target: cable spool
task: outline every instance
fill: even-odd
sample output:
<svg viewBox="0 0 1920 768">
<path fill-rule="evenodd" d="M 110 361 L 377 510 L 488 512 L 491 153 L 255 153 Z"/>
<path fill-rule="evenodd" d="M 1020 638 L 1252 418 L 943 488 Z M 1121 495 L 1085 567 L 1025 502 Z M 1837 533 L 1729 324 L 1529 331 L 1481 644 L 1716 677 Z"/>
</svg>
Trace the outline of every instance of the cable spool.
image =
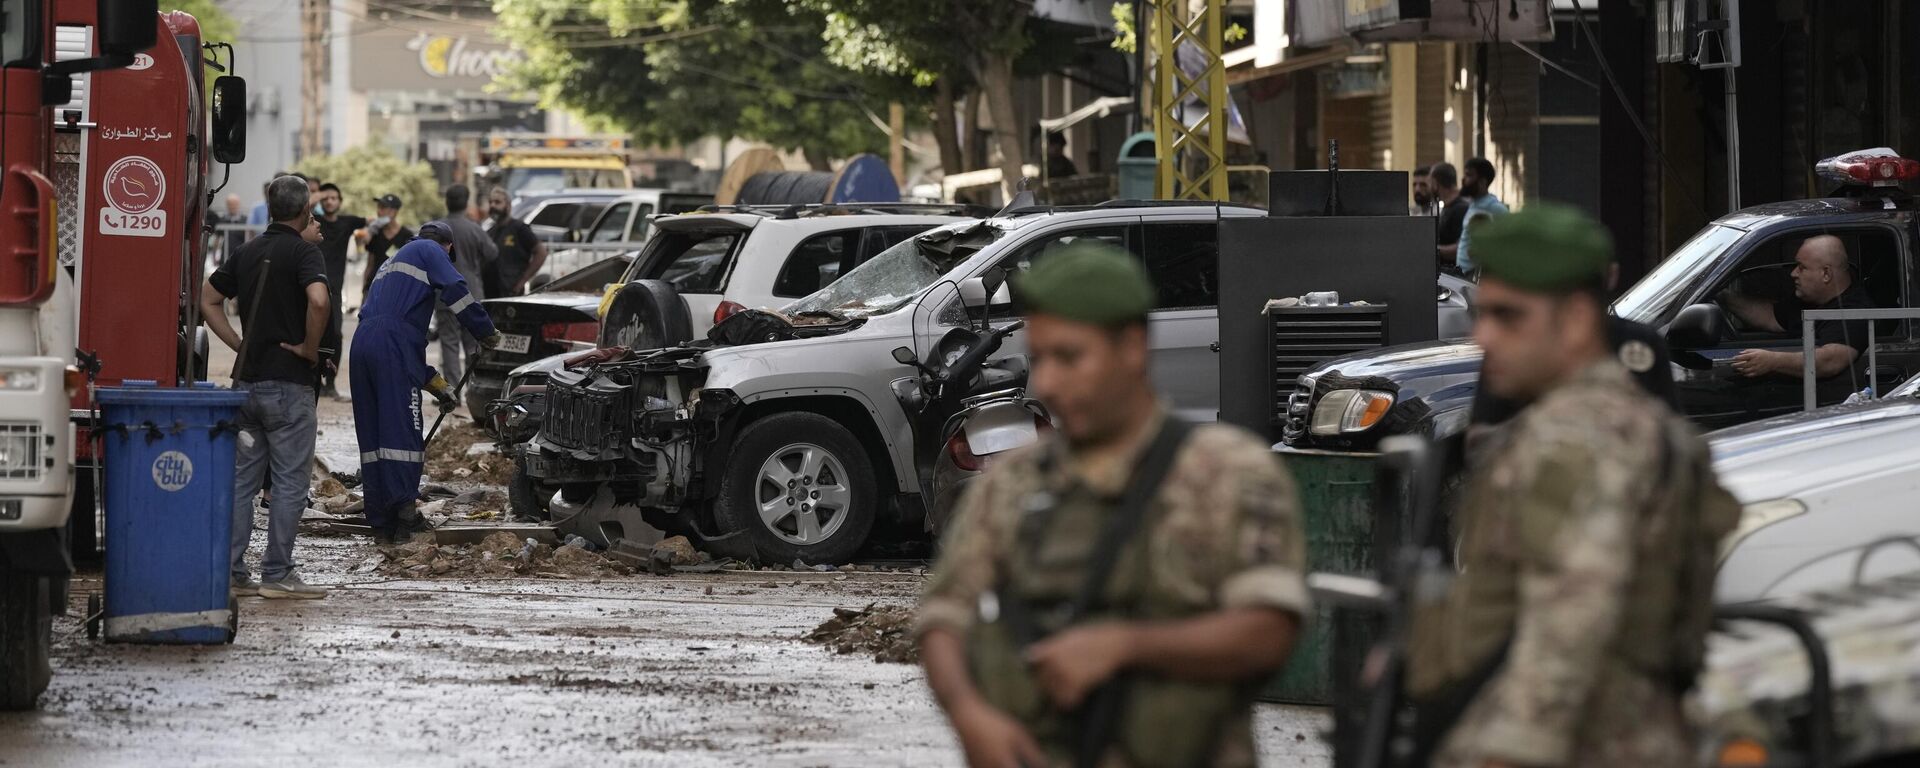
<svg viewBox="0 0 1920 768">
<path fill-rule="evenodd" d="M 718 205 L 777 205 L 900 202 L 900 190 L 885 159 L 869 154 L 854 156 L 836 172 L 786 171 L 777 154 L 770 150 L 756 149 L 743 154 L 728 166 L 714 197 Z"/>
<path fill-rule="evenodd" d="M 835 175 L 830 173 L 806 171 L 761 172 L 746 180 L 736 199 L 736 203 L 751 205 L 815 204 L 829 202 Z"/>
</svg>

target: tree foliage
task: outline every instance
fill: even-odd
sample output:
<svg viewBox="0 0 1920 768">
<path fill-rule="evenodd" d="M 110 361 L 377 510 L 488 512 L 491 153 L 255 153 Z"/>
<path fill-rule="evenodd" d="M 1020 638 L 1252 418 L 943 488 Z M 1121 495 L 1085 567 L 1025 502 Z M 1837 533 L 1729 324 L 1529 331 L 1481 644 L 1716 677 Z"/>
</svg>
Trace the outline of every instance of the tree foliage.
<svg viewBox="0 0 1920 768">
<path fill-rule="evenodd" d="M 374 143 L 360 146 L 341 154 L 309 156 L 294 167 L 295 171 L 341 187 L 343 199 L 342 211 L 369 217 L 374 213 L 374 198 L 393 193 L 402 199 L 403 205 L 399 217 L 404 225 L 412 227 L 445 216 L 443 195 L 429 165 L 424 162 L 407 163 L 384 146 Z"/>
<path fill-rule="evenodd" d="M 821 44 L 828 20 L 817 8 L 775 0 L 520 0 L 499 6 L 499 33 L 528 55 L 511 84 L 538 92 L 544 105 L 564 107 L 584 115 L 603 128 L 631 132 L 639 142 L 653 144 L 683 143 L 705 136 L 738 136 L 821 157 L 885 151 L 886 136 L 875 120 L 892 100 L 921 98 L 904 75 L 883 71 L 846 69 L 829 60 Z"/>
<path fill-rule="evenodd" d="M 178 10 L 186 12 L 193 16 L 199 24 L 203 41 L 210 43 L 220 42 L 231 43 L 235 42 L 239 34 L 239 26 L 235 20 L 215 4 L 214 0 L 165 0 L 160 4 L 163 10 Z M 208 67 L 204 73 L 209 83 L 213 78 L 223 74 Z"/>
</svg>

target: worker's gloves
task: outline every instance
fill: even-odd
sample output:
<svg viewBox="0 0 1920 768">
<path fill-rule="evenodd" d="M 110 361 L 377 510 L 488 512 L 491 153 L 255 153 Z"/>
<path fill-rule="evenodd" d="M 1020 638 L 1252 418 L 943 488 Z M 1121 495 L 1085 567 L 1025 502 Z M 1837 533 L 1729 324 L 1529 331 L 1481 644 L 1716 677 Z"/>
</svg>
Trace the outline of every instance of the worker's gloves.
<svg viewBox="0 0 1920 768">
<path fill-rule="evenodd" d="M 496 332 L 481 340 L 483 345 L 489 349 L 497 349 L 504 342 L 504 334 Z"/>
<path fill-rule="evenodd" d="M 450 385 L 442 375 L 436 374 L 427 384 L 425 388 L 428 393 L 434 397 L 437 405 L 444 410 L 452 410 L 457 404 Z"/>
</svg>

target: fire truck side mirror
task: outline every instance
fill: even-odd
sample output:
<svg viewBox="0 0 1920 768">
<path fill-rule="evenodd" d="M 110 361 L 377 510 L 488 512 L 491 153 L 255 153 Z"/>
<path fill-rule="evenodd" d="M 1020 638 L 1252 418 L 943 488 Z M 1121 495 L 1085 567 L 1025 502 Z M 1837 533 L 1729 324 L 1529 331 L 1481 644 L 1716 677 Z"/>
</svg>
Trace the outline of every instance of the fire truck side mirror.
<svg viewBox="0 0 1920 768">
<path fill-rule="evenodd" d="M 156 17 L 159 12 L 159 0 L 98 0 L 97 9 L 99 49 L 105 57 L 125 56 L 129 57 L 154 46 L 157 41 Z"/>
<path fill-rule="evenodd" d="M 246 85 L 244 79 L 236 76 L 221 76 L 214 80 L 210 104 L 211 120 L 211 132 L 210 143 L 214 160 L 226 164 L 236 164 L 244 161 L 246 153 L 246 114 L 247 104 Z"/>
</svg>

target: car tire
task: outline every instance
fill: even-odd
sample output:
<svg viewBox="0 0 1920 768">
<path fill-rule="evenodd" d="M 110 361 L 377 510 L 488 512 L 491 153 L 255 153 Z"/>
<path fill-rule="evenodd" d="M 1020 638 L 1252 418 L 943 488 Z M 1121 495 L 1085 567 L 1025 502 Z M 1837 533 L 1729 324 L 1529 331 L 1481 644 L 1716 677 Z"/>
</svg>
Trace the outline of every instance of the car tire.
<svg viewBox="0 0 1920 768">
<path fill-rule="evenodd" d="M 46 576 L 0 571 L 0 710 L 17 711 L 32 709 L 50 681 L 51 614 L 48 602 L 49 591 Z"/>
<path fill-rule="evenodd" d="M 679 345 L 692 339 L 691 312 L 685 301 L 668 282 L 657 280 L 638 280 L 621 287 L 610 304 L 601 323 L 598 343 L 601 348 L 624 347 L 635 350 L 652 350 Z"/>
<path fill-rule="evenodd" d="M 761 563 L 786 565 L 798 560 L 810 565 L 847 563 L 865 545 L 878 513 L 879 495 L 871 459 L 857 438 L 841 424 L 814 413 L 783 413 L 769 416 L 746 426 L 734 443 L 714 510 L 715 521 L 728 533 L 744 531 Z M 763 504 L 771 513 L 762 515 Z"/>
</svg>

